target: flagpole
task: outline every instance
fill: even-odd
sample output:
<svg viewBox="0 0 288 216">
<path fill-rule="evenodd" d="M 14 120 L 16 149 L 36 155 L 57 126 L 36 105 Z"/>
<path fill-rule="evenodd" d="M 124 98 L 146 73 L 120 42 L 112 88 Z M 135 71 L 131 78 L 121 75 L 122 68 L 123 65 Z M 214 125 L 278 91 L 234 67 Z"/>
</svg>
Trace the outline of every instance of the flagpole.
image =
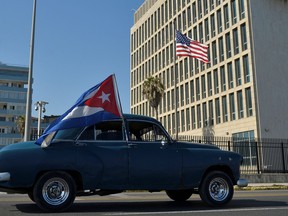
<svg viewBox="0 0 288 216">
<path fill-rule="evenodd" d="M 176 65 L 176 38 L 173 39 L 175 40 L 173 41 L 174 45 L 174 56 L 173 60 L 174 64 L 174 90 L 175 106 L 175 118 L 176 140 L 178 140 L 178 123 L 179 125 L 178 121 L 179 121 L 177 113 L 178 113 L 178 101 L 177 86 Z M 175 37 L 176 37 L 176 33 L 175 20 L 173 22 L 174 33 L 174 37 Z"/>
<path fill-rule="evenodd" d="M 122 111 L 121 112 L 121 118 L 123 122 L 123 127 L 125 131 L 125 138 L 127 142 L 128 140 L 128 136 L 126 132 L 127 130 L 126 131 L 126 126 L 124 117 L 122 109 L 121 100 L 120 102 L 120 97 L 118 89 L 118 87 L 115 74 L 112 75 L 113 80 L 114 90 L 116 90 L 117 94 L 116 92 L 117 98 L 117 103 L 116 103 L 118 107 L 118 110 Z"/>
</svg>

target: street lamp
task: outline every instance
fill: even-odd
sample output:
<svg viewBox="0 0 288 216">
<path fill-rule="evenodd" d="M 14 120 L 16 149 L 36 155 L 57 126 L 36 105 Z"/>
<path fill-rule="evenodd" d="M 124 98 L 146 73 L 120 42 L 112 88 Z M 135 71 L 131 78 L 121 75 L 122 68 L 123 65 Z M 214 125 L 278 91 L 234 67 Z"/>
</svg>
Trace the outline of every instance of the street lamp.
<svg viewBox="0 0 288 216">
<path fill-rule="evenodd" d="M 49 103 L 48 102 L 42 101 L 37 101 L 35 104 L 35 110 L 38 111 L 38 121 L 37 136 L 39 138 L 41 134 L 40 135 L 41 128 L 41 124 L 42 112 L 45 113 L 46 109 L 45 110 L 45 105 Z"/>
<path fill-rule="evenodd" d="M 34 41 L 35 29 L 36 9 L 36 4 L 37 0 L 34 0 L 33 10 L 32 19 L 31 37 L 30 46 L 30 60 L 28 78 L 28 86 L 27 90 L 26 107 L 26 117 L 25 126 L 24 137 L 24 141 L 29 141 L 31 137 L 30 138 L 31 124 L 31 112 L 32 98 L 32 94 L 33 70 L 34 49 Z"/>
</svg>

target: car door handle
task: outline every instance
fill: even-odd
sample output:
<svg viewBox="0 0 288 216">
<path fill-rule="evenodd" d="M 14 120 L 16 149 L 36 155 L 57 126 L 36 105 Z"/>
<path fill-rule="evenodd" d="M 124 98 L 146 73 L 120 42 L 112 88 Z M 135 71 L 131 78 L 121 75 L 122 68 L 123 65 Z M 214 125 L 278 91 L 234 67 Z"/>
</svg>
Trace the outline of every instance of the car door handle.
<svg viewBox="0 0 288 216">
<path fill-rule="evenodd" d="M 87 146 L 87 144 L 86 143 L 76 142 L 75 145 L 76 147 L 80 147 Z"/>
<path fill-rule="evenodd" d="M 129 146 L 127 147 L 134 148 L 135 148 L 139 145 L 131 143 L 127 145 Z"/>
</svg>

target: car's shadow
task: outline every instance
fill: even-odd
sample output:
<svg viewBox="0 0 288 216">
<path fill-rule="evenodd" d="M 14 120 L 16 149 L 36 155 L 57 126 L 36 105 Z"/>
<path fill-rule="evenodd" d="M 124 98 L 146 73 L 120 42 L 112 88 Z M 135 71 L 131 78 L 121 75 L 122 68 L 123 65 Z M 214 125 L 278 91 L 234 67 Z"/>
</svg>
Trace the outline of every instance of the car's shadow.
<svg viewBox="0 0 288 216">
<path fill-rule="evenodd" d="M 260 201 L 252 199 L 247 199 L 243 200 L 234 200 L 224 207 L 218 208 L 207 207 L 203 202 L 198 200 L 194 201 L 188 201 L 184 203 L 178 203 L 171 201 L 153 201 L 130 202 L 96 202 L 75 202 L 72 206 L 67 213 L 88 213 L 92 212 L 97 213 L 101 212 L 103 213 L 136 212 L 134 213 L 164 212 L 171 213 L 180 211 L 184 213 L 186 211 L 216 210 L 231 209 L 249 208 L 266 207 L 273 207 L 288 206 L 286 202 L 276 201 Z M 16 207 L 18 210 L 24 213 L 34 214 L 38 214 L 43 213 L 35 204 L 17 204 Z"/>
</svg>

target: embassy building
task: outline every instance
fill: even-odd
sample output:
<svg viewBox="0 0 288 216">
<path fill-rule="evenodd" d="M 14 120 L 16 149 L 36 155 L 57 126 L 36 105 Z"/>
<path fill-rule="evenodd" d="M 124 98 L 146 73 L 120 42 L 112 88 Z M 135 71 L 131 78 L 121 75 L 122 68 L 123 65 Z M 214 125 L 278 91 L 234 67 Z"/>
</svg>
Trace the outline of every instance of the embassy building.
<svg viewBox="0 0 288 216">
<path fill-rule="evenodd" d="M 171 135 L 175 135 L 176 131 L 181 135 L 210 135 L 224 137 L 241 137 L 249 139 L 257 138 L 287 138 L 288 120 L 288 91 L 288 1 L 282 0 L 146 0 L 134 14 L 134 24 L 131 29 L 130 36 L 131 46 L 130 50 L 131 66 L 130 78 L 131 92 L 131 113 L 156 117 L 155 112 L 151 109 L 148 101 L 142 93 L 143 83 L 149 76 L 159 77 L 166 88 L 159 107 L 159 119 Z M 210 63 L 206 64 L 193 58 L 183 57 L 175 57 L 175 28 L 187 36 L 209 46 L 208 53 Z M 176 80 L 176 99 L 174 93 Z M 175 108 L 177 104 L 177 114 Z"/>
</svg>

